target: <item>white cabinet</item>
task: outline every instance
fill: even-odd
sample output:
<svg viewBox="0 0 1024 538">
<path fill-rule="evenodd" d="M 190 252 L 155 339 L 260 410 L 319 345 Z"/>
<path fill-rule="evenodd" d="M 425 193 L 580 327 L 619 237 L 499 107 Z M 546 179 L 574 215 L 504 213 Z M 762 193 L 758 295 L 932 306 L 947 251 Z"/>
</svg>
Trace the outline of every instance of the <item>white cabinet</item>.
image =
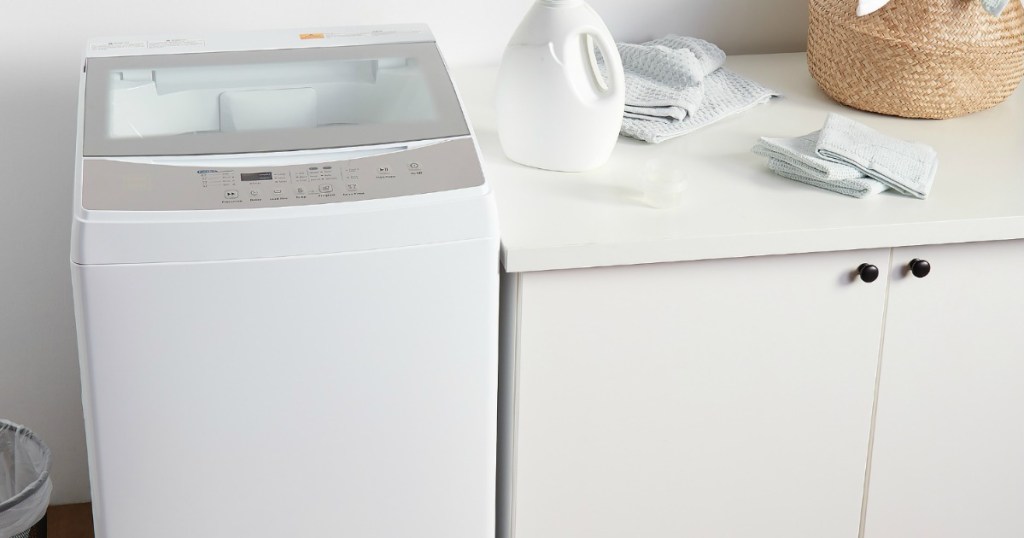
<svg viewBox="0 0 1024 538">
<path fill-rule="evenodd" d="M 894 249 L 885 331 L 864 538 L 969 538 L 1020 538 L 1024 533 L 1024 373 L 1024 240 Z M 915 258 L 928 259 L 933 270 L 921 279 L 905 274 L 906 263 Z"/>
<path fill-rule="evenodd" d="M 519 287 L 506 320 L 516 320 L 506 338 L 507 382 L 516 381 L 507 406 L 515 429 L 513 454 L 505 455 L 512 499 L 501 536 L 536 538 L 706 537 L 711 538 L 974 538 L 1024 537 L 1024 302 L 1024 240 L 523 273 L 507 277 Z M 879 266 L 881 275 L 873 284 L 856 279 L 855 270 L 863 261 Z M 927 260 L 933 269 L 922 279 L 909 274 L 908 263 L 914 258 Z"/>
<path fill-rule="evenodd" d="M 517 311 L 507 314 L 518 323 L 511 353 L 516 356 L 515 441 L 511 481 L 513 499 L 510 534 L 517 538 L 729 537 L 774 538 L 856 538 L 859 528 L 890 250 L 873 250 L 526 273 L 509 277 L 518 280 Z M 853 273 L 863 261 L 880 266 L 882 275 L 874 283 L 864 283 Z"/>
</svg>

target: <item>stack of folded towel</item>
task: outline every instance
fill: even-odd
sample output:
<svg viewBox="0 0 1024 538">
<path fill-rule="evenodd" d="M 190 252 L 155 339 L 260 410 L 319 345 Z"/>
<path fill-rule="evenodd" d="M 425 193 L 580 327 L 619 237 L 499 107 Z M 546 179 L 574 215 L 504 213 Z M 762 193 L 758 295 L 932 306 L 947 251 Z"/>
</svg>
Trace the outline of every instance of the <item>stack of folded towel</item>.
<svg viewBox="0 0 1024 538">
<path fill-rule="evenodd" d="M 697 38 L 670 35 L 644 44 L 618 44 L 625 74 L 625 110 L 621 133 L 653 144 L 685 134 L 767 101 L 777 93 L 722 67 L 726 57 L 725 53 L 715 45 Z"/>
<path fill-rule="evenodd" d="M 933 184 L 938 162 L 937 153 L 928 145 L 904 141 L 888 136 L 841 115 L 831 113 L 822 129 L 796 138 L 762 138 L 752 151 L 757 154 L 768 157 L 769 168 L 784 177 L 843 194 L 860 198 L 891 189 L 901 194 L 921 199 L 926 198 Z"/>
</svg>

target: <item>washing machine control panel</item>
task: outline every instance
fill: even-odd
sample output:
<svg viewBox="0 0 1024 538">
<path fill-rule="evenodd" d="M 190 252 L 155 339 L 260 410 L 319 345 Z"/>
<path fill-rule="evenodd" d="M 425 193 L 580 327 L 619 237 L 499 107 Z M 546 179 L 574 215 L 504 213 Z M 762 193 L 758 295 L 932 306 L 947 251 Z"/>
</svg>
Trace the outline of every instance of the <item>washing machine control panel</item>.
<svg viewBox="0 0 1024 538">
<path fill-rule="evenodd" d="M 473 141 L 467 137 L 417 148 L 358 158 L 309 164 L 253 167 L 217 166 L 199 167 L 144 163 L 101 158 L 86 159 L 83 165 L 83 183 L 82 202 L 85 209 L 147 211 L 282 207 L 387 198 L 472 187 L 483 184 L 483 174 Z"/>
</svg>

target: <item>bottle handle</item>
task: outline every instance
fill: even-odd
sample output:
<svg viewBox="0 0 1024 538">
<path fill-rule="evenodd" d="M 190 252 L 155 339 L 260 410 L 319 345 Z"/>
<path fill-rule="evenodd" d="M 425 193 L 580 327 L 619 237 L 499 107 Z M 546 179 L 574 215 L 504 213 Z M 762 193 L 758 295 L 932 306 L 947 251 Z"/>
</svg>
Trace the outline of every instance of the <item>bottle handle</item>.
<svg viewBox="0 0 1024 538">
<path fill-rule="evenodd" d="M 609 38 L 607 32 L 603 32 L 594 27 L 587 26 L 579 30 L 581 37 L 590 37 L 600 50 L 607 69 L 607 86 L 603 83 L 601 74 L 596 64 L 596 60 L 592 50 L 587 51 L 587 61 L 592 79 L 598 89 L 602 99 L 612 98 L 624 89 L 624 73 L 620 55 L 614 41 Z"/>
</svg>

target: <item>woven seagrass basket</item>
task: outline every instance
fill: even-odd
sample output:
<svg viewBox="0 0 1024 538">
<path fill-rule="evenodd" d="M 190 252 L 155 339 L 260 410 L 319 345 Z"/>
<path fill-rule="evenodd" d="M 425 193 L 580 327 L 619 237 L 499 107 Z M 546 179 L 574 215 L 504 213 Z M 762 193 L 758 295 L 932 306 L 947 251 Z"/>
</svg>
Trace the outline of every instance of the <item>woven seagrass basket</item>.
<svg viewBox="0 0 1024 538">
<path fill-rule="evenodd" d="M 876 12 L 862 17 L 856 17 L 857 0 L 809 0 L 808 64 L 811 75 L 830 98 L 855 108 L 895 116 L 942 119 L 960 116 L 992 107 L 1006 99 L 1018 85 L 1024 75 L 1024 7 L 1016 0 L 1011 1 L 999 17 L 990 16 L 977 0 L 893 0 Z"/>
</svg>

